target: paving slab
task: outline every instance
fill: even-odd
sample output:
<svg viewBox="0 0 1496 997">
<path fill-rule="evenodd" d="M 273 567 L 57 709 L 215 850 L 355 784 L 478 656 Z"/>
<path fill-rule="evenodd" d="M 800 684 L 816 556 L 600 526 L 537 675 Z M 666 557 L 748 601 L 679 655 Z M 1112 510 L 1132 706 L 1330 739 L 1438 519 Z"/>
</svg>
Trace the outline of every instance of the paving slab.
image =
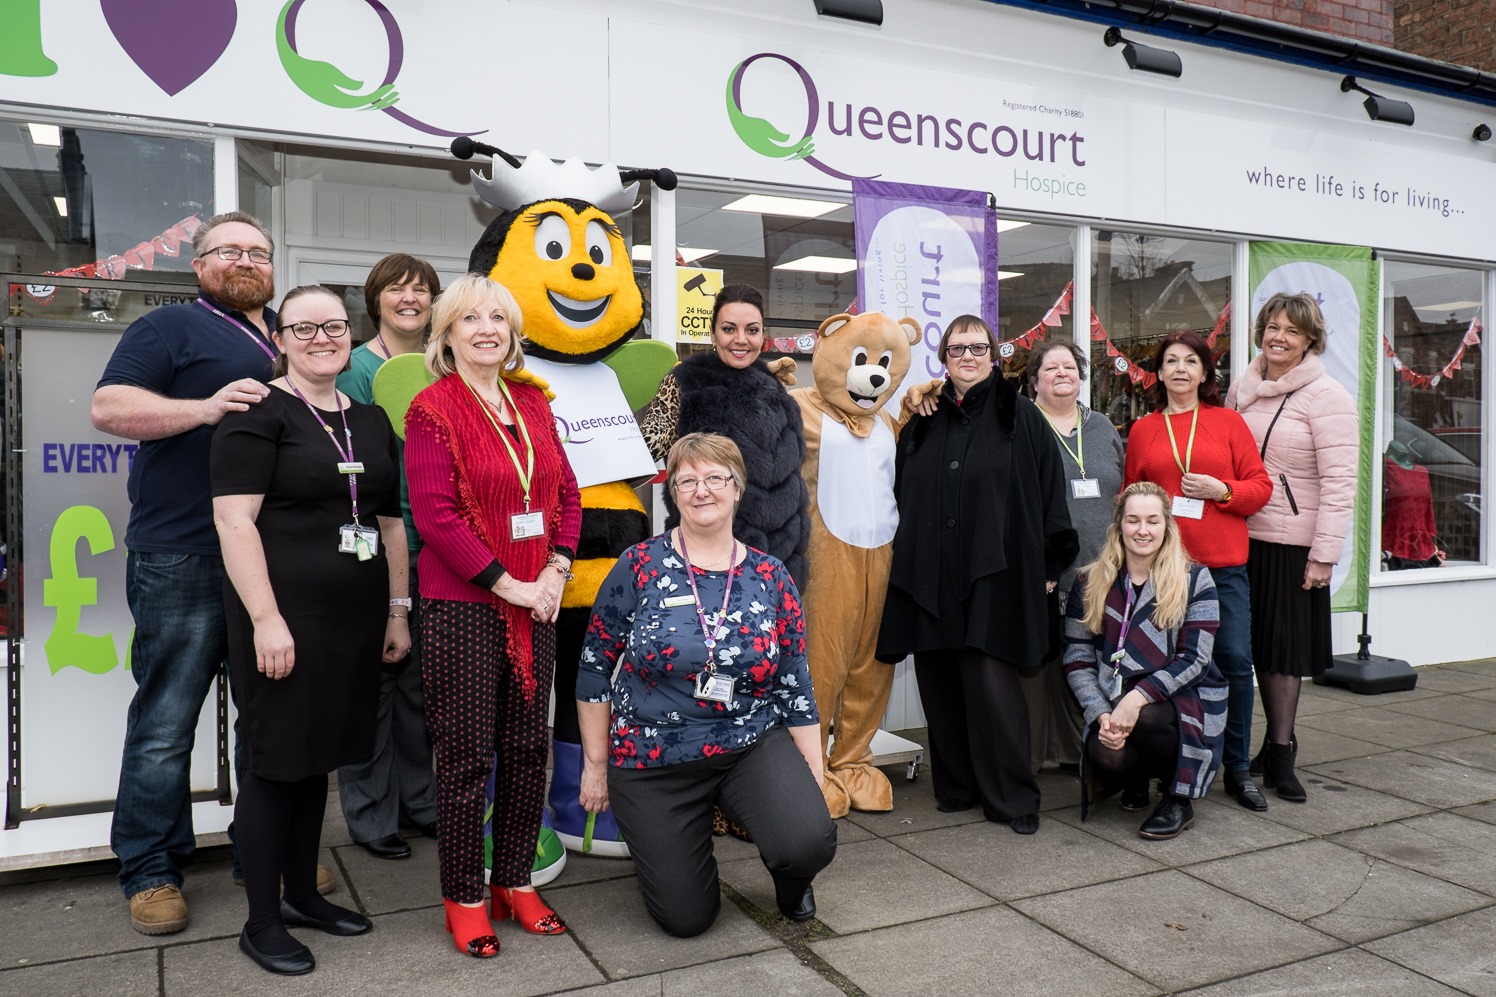
<svg viewBox="0 0 1496 997">
<path fill-rule="evenodd" d="M 1448 662 L 1426 667 L 1472 672 L 1480 674 L 1496 674 L 1496 658 L 1483 658 L 1459 662 Z M 1422 674 L 1425 668 L 1419 668 L 1418 673 Z"/>
<path fill-rule="evenodd" d="M 440 907 L 442 898 L 435 842 L 429 839 L 410 839 L 413 854 L 407 859 L 391 860 L 376 858 L 354 843 L 332 849 L 337 861 L 349 884 L 349 891 L 366 914 L 373 915 L 413 909 Z"/>
<path fill-rule="evenodd" d="M 86 997 L 110 994 L 157 994 L 160 988 L 158 954 L 153 949 L 79 959 L 37 966 L 24 965 L 0 971 L 0 993 L 15 995 Z"/>
<path fill-rule="evenodd" d="M 1138 829 L 1150 812 L 1127 813 L 1119 809 L 1115 797 L 1092 808 L 1089 819 L 1081 823 L 1079 807 L 1055 813 L 1054 818 L 1102 839 L 1167 866 L 1180 866 L 1302 840 L 1307 835 L 1292 828 L 1266 820 L 1242 808 L 1232 800 L 1208 798 L 1194 801 L 1195 825 L 1172 840 L 1156 841 L 1138 838 Z"/>
<path fill-rule="evenodd" d="M 803 965 L 788 950 L 777 950 L 662 974 L 661 997 L 741 997 L 746 994 L 780 997 L 842 997 L 843 991 L 815 970 Z"/>
<path fill-rule="evenodd" d="M 869 813 L 853 811 L 842 821 L 857 825 L 880 837 L 905 831 L 915 831 L 980 822 L 985 819 L 979 807 L 959 813 L 942 813 L 937 810 L 932 780 L 926 769 L 915 782 L 897 781 L 893 783 L 894 810 L 882 813 Z"/>
<path fill-rule="evenodd" d="M 1417 817 L 1389 824 L 1346 832 L 1329 839 L 1335 843 L 1453 883 L 1496 896 L 1496 832 L 1496 825 L 1445 812 Z"/>
<path fill-rule="evenodd" d="M 1006 901 L 1160 870 L 1163 866 L 1153 859 L 1105 841 L 1061 821 L 1045 819 L 1035 836 L 1016 836 L 1008 827 L 992 824 L 933 830 L 891 838 L 895 844 L 994 898 Z"/>
<path fill-rule="evenodd" d="M 546 898 L 564 918 L 574 935 L 583 940 L 593 960 L 613 979 L 657 973 L 777 948 L 777 941 L 729 901 L 724 900 L 720 914 L 712 928 L 696 938 L 680 939 L 666 935 L 646 912 L 634 878 L 605 881 L 546 891 Z"/>
<path fill-rule="evenodd" d="M 1496 688 L 1474 691 L 1466 695 L 1484 701 L 1496 701 Z"/>
<path fill-rule="evenodd" d="M 481 997 L 527 997 L 605 981 L 572 934 L 545 937 L 526 934 L 516 925 L 495 925 L 502 948 L 499 958 L 475 959 L 455 950 L 438 909 L 377 916 L 372 933 L 352 938 L 331 937 L 311 930 L 292 932 L 313 950 L 318 968 L 302 977 L 276 977 L 259 969 L 238 949 L 237 936 L 163 949 L 164 997 L 238 997 L 242 995 L 274 994 L 278 997 L 318 996 L 335 993 L 475 995 Z"/>
<path fill-rule="evenodd" d="M 1478 729 L 1441 722 L 1413 715 L 1380 705 L 1300 718 L 1297 725 L 1338 734 L 1390 748 L 1405 748 L 1468 737 L 1485 732 Z"/>
<path fill-rule="evenodd" d="M 1459 695 L 1443 695 L 1438 697 L 1404 702 L 1387 707 L 1395 711 L 1470 728 L 1488 733 L 1496 731 L 1496 709 L 1490 702 Z"/>
<path fill-rule="evenodd" d="M 1451 813 L 1485 822 L 1489 824 L 1496 824 L 1496 801 L 1487 801 L 1487 802 L 1453 810 Z"/>
<path fill-rule="evenodd" d="M 1302 717 L 1363 707 L 1365 703 L 1339 697 L 1311 694 L 1312 682 L 1305 682 L 1302 686 L 1302 691 L 1296 716 Z M 1265 715 L 1261 710 L 1260 696 L 1254 708 L 1253 731 L 1264 731 Z"/>
<path fill-rule="evenodd" d="M 1352 737 L 1305 727 L 1301 724 L 1295 731 L 1300 744 L 1296 762 L 1299 767 L 1353 757 L 1362 757 L 1395 749 Z"/>
<path fill-rule="evenodd" d="M 1466 993 L 1488 997 L 1496 994 L 1496 948 L 1491 944 L 1496 935 L 1496 908 L 1489 908 L 1370 943 L 1366 947 L 1373 952 Z"/>
<path fill-rule="evenodd" d="M 817 919 L 836 932 L 845 934 L 992 905 L 993 898 L 963 883 L 930 864 L 887 841 L 875 840 L 839 847 L 836 860 L 816 878 Z M 719 876 L 763 912 L 777 916 L 772 879 L 760 860 L 756 858 L 721 866 Z M 1009 837 L 1020 837 L 1003 827 Z"/>
<path fill-rule="evenodd" d="M 566 997 L 663 997 L 663 974 L 648 976 L 635 978 L 567 992 Z"/>
<path fill-rule="evenodd" d="M 1307 681 L 1302 688 L 1302 701 L 1310 698 L 1336 700 L 1362 706 L 1394 702 L 1402 700 L 1419 698 L 1442 694 L 1437 691 L 1417 686 L 1413 689 L 1387 693 L 1367 694 L 1357 693 L 1342 687 L 1327 685 L 1317 685 Z"/>
<path fill-rule="evenodd" d="M 1310 835 L 1323 836 L 1354 828 L 1370 826 L 1402 819 L 1430 811 L 1430 806 L 1328 777 L 1321 768 L 1300 770 L 1298 774 L 1308 796 L 1305 802 L 1297 803 L 1281 800 L 1273 790 L 1263 790 L 1271 807 L 1258 817 L 1290 827 Z"/>
<path fill-rule="evenodd" d="M 1483 662 L 1483 667 L 1471 669 L 1440 665 L 1418 668 L 1418 688 L 1447 693 L 1467 693 L 1485 689 L 1496 689 L 1496 667 L 1485 666 Z"/>
<path fill-rule="evenodd" d="M 871 997 L 910 997 L 917 994 L 944 997 L 987 997 L 1016 985 L 1025 994 L 1103 994 L 1113 997 L 1154 994 L 1157 989 L 1046 928 L 1005 907 L 993 907 L 811 944 L 811 949 Z"/>
<path fill-rule="evenodd" d="M 1402 997 L 1446 997 L 1460 992 L 1364 951 L 1349 949 L 1230 981 L 1186 992 L 1178 997 L 1360 997 L 1386 997 L 1392 993 Z"/>
<path fill-rule="evenodd" d="M 1345 941 L 1360 942 L 1406 930 L 1489 905 L 1490 897 L 1324 841 L 1308 841 L 1188 867 L 1183 872 Z"/>
<path fill-rule="evenodd" d="M 1397 751 L 1367 757 L 1327 763 L 1306 769 L 1307 773 L 1339 780 L 1439 808 L 1464 806 L 1496 798 L 1496 773 L 1409 751 Z"/>
<path fill-rule="evenodd" d="M 1445 759 L 1489 772 L 1496 772 L 1496 734 L 1488 734 L 1458 740 L 1442 742 L 1411 749 L 1417 753 Z M 1496 713 L 1496 705 L 1492 705 L 1491 709 Z"/>
<path fill-rule="evenodd" d="M 1159 873 L 1015 902 L 1011 906 L 1137 976 L 1169 991 L 1196 987 L 1310 957 L 1343 946 L 1338 940 L 1173 869 Z"/>
</svg>

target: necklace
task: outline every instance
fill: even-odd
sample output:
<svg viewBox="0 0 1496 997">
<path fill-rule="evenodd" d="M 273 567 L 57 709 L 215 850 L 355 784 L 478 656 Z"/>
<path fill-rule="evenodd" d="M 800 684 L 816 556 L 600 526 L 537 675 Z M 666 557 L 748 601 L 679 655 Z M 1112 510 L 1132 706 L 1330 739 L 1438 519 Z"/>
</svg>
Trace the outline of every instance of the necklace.
<svg viewBox="0 0 1496 997">
<path fill-rule="evenodd" d="M 702 569 L 712 569 L 736 556 L 737 544 L 735 540 L 727 553 L 715 560 L 709 562 L 696 560 L 689 557 L 686 551 L 683 533 L 679 527 L 676 527 L 676 547 L 687 557 L 688 563 Z"/>
</svg>

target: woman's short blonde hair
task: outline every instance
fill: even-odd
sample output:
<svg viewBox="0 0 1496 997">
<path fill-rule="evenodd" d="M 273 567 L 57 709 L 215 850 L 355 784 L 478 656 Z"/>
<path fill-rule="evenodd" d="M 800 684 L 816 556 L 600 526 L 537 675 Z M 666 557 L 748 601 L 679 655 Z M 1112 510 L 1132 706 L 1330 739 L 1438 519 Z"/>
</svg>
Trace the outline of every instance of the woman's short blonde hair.
<svg viewBox="0 0 1496 997">
<path fill-rule="evenodd" d="M 502 367 L 509 371 L 520 370 L 524 364 L 521 340 L 523 321 L 520 307 L 511 292 L 501 284 L 481 274 L 467 274 L 453 281 L 434 301 L 432 317 L 432 332 L 426 348 L 425 359 L 427 370 L 438 379 L 456 371 L 452 350 L 448 341 L 454 323 L 461 317 L 489 302 L 496 302 L 506 319 L 510 330 L 510 343 Z"/>
<path fill-rule="evenodd" d="M 745 463 L 738 445 L 732 439 L 720 434 L 695 432 L 680 437 L 669 451 L 666 464 L 667 488 L 673 494 L 676 475 L 681 465 L 690 464 L 715 463 L 728 469 L 737 485 L 740 496 L 746 492 L 748 481 Z"/>
<path fill-rule="evenodd" d="M 1253 342 L 1258 349 L 1262 348 L 1267 324 L 1281 312 L 1285 312 L 1290 323 L 1308 340 L 1306 353 L 1323 354 L 1326 348 L 1326 326 L 1322 312 L 1314 298 L 1306 293 L 1291 294 L 1278 293 L 1270 297 L 1260 310 L 1255 320 Z"/>
</svg>

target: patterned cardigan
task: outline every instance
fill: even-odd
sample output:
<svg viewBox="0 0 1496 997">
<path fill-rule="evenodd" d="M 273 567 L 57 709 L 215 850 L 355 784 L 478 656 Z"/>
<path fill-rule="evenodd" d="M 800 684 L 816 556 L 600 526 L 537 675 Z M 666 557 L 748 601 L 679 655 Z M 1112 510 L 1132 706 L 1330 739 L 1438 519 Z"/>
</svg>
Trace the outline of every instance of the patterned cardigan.
<svg viewBox="0 0 1496 997">
<path fill-rule="evenodd" d="M 1088 739 L 1096 736 L 1098 717 L 1111 711 L 1117 701 L 1106 694 L 1120 670 L 1124 694 L 1136 688 L 1152 703 L 1172 700 L 1178 712 L 1180 739 L 1175 776 L 1167 792 L 1191 798 L 1203 798 L 1220 764 L 1227 705 L 1227 684 L 1212 658 L 1214 639 L 1219 623 L 1219 609 L 1215 585 L 1207 567 L 1191 565 L 1189 585 L 1190 596 L 1185 621 L 1178 627 L 1164 632 L 1152 624 L 1156 593 L 1151 578 L 1146 582 L 1135 604 L 1133 625 L 1128 629 L 1123 659 L 1114 666 L 1110 659 L 1118 645 L 1126 599 L 1125 571 L 1114 580 L 1108 594 L 1102 634 L 1089 633 L 1083 622 L 1086 575 L 1079 576 L 1068 603 L 1063 664 L 1068 682 L 1083 711 Z"/>
</svg>

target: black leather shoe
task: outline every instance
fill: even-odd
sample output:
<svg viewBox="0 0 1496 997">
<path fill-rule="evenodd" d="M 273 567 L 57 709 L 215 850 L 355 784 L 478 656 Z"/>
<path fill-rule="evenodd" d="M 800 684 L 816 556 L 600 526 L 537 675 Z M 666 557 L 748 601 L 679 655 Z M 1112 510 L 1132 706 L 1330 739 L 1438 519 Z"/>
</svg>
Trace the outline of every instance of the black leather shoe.
<svg viewBox="0 0 1496 997">
<path fill-rule="evenodd" d="M 973 802 L 956 800 L 951 800 L 941 800 L 937 802 L 937 811 L 944 813 L 951 813 L 968 811 L 974 808 Z"/>
<path fill-rule="evenodd" d="M 1175 837 L 1193 825 L 1194 819 L 1192 805 L 1189 799 L 1172 795 L 1165 795 L 1153 813 L 1140 827 L 1139 836 L 1151 840 L 1167 840 Z"/>
<path fill-rule="evenodd" d="M 1151 791 L 1149 783 L 1145 782 L 1137 785 L 1124 788 L 1119 799 L 1119 806 L 1123 811 L 1134 812 L 1146 809 L 1151 801 Z"/>
<path fill-rule="evenodd" d="M 1238 776 L 1228 776 L 1226 782 L 1226 793 L 1235 798 L 1240 805 L 1250 810 L 1261 812 L 1269 810 L 1268 802 L 1254 782 L 1244 773 Z"/>
<path fill-rule="evenodd" d="M 336 936 L 352 936 L 365 934 L 372 929 L 372 922 L 366 917 L 356 912 L 349 911 L 342 917 L 336 920 L 324 920 L 303 914 L 282 898 L 281 905 L 281 916 L 283 924 L 289 927 L 304 927 L 316 929 Z"/>
<path fill-rule="evenodd" d="M 241 931 L 239 942 L 240 950 L 262 968 L 269 972 L 279 975 L 303 975 L 315 969 L 315 960 L 310 950 L 304 946 L 300 946 L 298 951 L 282 955 L 267 955 L 257 950 L 250 939 L 247 928 Z"/>
<path fill-rule="evenodd" d="M 356 842 L 360 847 L 376 858 L 392 860 L 408 858 L 413 852 L 410 846 L 399 834 L 391 834 L 384 837 L 367 842 Z"/>
<path fill-rule="evenodd" d="M 788 919 L 795 922 L 805 922 L 816 916 L 816 905 L 812 886 L 807 884 L 798 896 L 787 896 L 776 882 L 776 900 L 779 911 Z"/>
<path fill-rule="evenodd" d="M 1032 835 L 1036 833 L 1040 824 L 1040 818 L 1038 813 L 1033 813 L 1014 818 L 1009 821 L 1010 826 L 1015 833 L 1022 835 Z"/>
</svg>

